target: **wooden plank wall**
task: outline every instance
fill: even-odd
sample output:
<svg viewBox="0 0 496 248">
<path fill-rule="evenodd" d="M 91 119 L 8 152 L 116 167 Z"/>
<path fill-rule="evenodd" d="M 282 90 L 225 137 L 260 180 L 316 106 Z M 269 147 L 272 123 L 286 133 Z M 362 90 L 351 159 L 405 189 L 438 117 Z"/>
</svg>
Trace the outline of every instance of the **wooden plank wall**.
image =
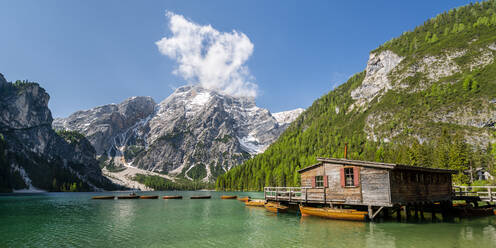
<svg viewBox="0 0 496 248">
<path fill-rule="evenodd" d="M 391 176 L 391 196 L 393 204 L 403 204 L 421 202 L 442 201 L 451 199 L 451 193 L 452 189 L 451 184 L 451 174 L 427 172 L 422 172 L 403 170 L 393 170 Z"/>
<path fill-rule="evenodd" d="M 302 187 L 312 187 L 312 178 L 316 176 L 324 175 L 324 168 L 323 166 L 319 166 L 317 167 L 312 169 L 304 172 L 301 174 L 301 183 Z M 307 199 L 311 201 L 313 200 L 316 201 L 323 201 L 323 193 L 324 189 L 323 187 L 321 188 L 316 188 L 308 189 L 307 194 Z"/>
<path fill-rule="evenodd" d="M 390 198 L 389 175 L 389 171 L 385 169 L 373 168 L 361 167 L 361 179 L 362 189 L 363 203 L 367 205 L 390 205 Z"/>
<path fill-rule="evenodd" d="M 343 201 L 341 202 L 346 204 L 381 205 L 390 205 L 389 175 L 387 170 L 371 168 L 360 167 L 360 184 L 354 187 L 341 187 L 341 176 L 340 171 L 343 165 L 337 164 L 324 163 L 325 169 L 325 173 L 328 177 L 328 188 L 326 188 L 326 200 Z M 322 165 L 311 170 L 306 171 L 301 174 L 301 183 L 302 187 L 312 187 L 312 178 L 315 176 L 324 175 L 324 168 Z M 323 188 L 314 188 L 312 189 L 308 189 L 308 200 L 323 200 Z"/>
<path fill-rule="evenodd" d="M 359 185 L 355 187 L 341 187 L 341 176 L 340 171 L 343 165 L 324 163 L 326 167 L 326 174 L 328 175 L 329 183 L 329 187 L 327 190 L 327 198 L 330 199 L 344 200 L 347 203 L 352 203 L 356 204 L 362 202 L 361 186 Z"/>
</svg>

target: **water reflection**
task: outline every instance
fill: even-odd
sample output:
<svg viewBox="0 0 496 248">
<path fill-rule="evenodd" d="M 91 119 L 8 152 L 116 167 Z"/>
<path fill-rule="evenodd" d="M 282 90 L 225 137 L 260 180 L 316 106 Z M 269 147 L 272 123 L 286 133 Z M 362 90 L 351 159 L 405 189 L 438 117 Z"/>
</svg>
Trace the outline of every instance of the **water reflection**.
<svg viewBox="0 0 496 248">
<path fill-rule="evenodd" d="M 364 247 L 376 247 L 393 248 L 397 247 L 396 244 L 396 237 L 386 231 L 382 228 L 381 224 L 371 223 L 367 223 L 368 231 L 366 235 Z"/>
<path fill-rule="evenodd" d="M 468 220 L 464 218 L 456 223 L 398 223 L 393 221 L 377 223 L 354 222 L 323 219 L 315 217 L 301 217 L 295 214 L 274 214 L 259 207 L 245 207 L 244 203 L 234 200 L 219 200 L 220 195 L 225 193 L 209 192 L 213 199 L 197 200 L 189 200 L 189 196 L 199 192 L 176 192 L 184 196 L 184 200 L 122 200 L 98 201 L 90 200 L 91 194 L 54 194 L 18 197 L 0 197 L 0 247 L 25 246 L 44 247 L 48 246 L 147 247 L 332 247 L 475 247 L 496 247 L 496 217 L 480 218 Z M 159 196 L 166 194 L 158 192 Z M 257 193 L 251 197 L 257 197 Z"/>
</svg>

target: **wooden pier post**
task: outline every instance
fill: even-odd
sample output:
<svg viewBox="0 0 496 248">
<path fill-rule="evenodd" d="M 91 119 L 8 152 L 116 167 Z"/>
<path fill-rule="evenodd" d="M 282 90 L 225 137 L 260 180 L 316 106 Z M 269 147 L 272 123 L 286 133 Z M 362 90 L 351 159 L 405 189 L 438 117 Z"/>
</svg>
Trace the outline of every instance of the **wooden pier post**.
<svg viewBox="0 0 496 248">
<path fill-rule="evenodd" d="M 441 210 L 442 220 L 443 222 L 448 220 L 445 219 L 447 218 L 446 211 L 446 203 L 447 202 L 444 201 L 440 202 Z"/>
<path fill-rule="evenodd" d="M 396 217 L 398 222 L 401 222 L 401 206 L 398 206 L 396 210 Z"/>
<path fill-rule="evenodd" d="M 420 215 L 421 221 L 425 221 L 424 211 L 425 203 L 421 203 L 420 208 Z"/>
<path fill-rule="evenodd" d="M 431 203 L 430 205 L 432 210 L 432 222 L 435 222 L 437 220 L 436 215 L 436 208 L 435 204 Z"/>
<path fill-rule="evenodd" d="M 370 205 L 368 205 L 368 215 L 370 220 L 373 220 L 373 215 L 372 206 Z"/>
<path fill-rule="evenodd" d="M 414 203 L 414 217 L 415 221 L 418 221 L 419 219 L 419 215 L 418 211 L 419 213 L 418 203 Z"/>
<path fill-rule="evenodd" d="M 383 217 L 384 219 L 388 219 L 390 216 L 390 208 L 384 208 L 383 211 Z"/>
<path fill-rule="evenodd" d="M 411 216 L 410 217 L 411 213 L 411 206 L 410 204 L 406 204 L 405 206 L 405 210 L 406 220 L 409 221 Z"/>
</svg>

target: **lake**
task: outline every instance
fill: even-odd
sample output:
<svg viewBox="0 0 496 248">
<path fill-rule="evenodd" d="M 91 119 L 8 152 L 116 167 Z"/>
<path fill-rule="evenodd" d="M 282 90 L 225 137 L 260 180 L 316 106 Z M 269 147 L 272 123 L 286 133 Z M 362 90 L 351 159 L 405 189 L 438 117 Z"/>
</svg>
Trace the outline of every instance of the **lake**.
<svg viewBox="0 0 496 248">
<path fill-rule="evenodd" d="M 91 200 L 91 196 L 103 193 L 52 193 L 4 195 L 0 196 L 0 247 L 187 247 L 191 248 L 202 247 L 378 247 L 496 247 L 496 216 L 461 220 L 451 223 L 399 223 L 392 221 L 376 223 L 369 223 L 329 220 L 312 217 L 302 217 L 295 214 L 275 214 L 268 212 L 263 208 L 245 207 L 243 203 L 236 200 L 219 200 L 221 195 L 231 194 L 240 196 L 249 195 L 255 198 L 263 198 L 263 193 L 257 192 L 248 193 L 238 192 L 201 192 L 146 192 L 141 194 L 172 195 L 179 194 L 184 196 L 184 200 L 165 200 L 161 199 L 149 200 Z M 189 195 L 212 195 L 212 199 L 190 200 Z M 115 192 L 107 194 L 126 194 Z"/>
</svg>

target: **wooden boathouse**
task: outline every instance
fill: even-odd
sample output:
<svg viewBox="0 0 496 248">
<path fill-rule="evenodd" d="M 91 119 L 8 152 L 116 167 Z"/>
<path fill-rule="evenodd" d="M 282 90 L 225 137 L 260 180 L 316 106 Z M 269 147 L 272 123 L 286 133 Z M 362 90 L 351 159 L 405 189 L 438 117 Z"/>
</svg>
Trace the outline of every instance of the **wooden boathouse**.
<svg viewBox="0 0 496 248">
<path fill-rule="evenodd" d="M 266 201 L 273 201 L 288 205 L 295 204 L 302 206 L 326 207 L 334 209 L 356 209 L 367 211 L 369 219 L 373 219 L 382 210 L 386 216 L 390 210 L 397 211 L 397 217 L 402 208 L 408 217 L 413 208 L 417 217 L 417 209 L 423 213 L 424 208 L 437 204 L 439 206 L 452 206 L 452 174 L 457 172 L 453 170 L 409 166 L 398 164 L 331 158 L 317 158 L 318 163 L 299 170 L 301 181 L 301 187 L 267 187 L 263 190 Z"/>
</svg>

